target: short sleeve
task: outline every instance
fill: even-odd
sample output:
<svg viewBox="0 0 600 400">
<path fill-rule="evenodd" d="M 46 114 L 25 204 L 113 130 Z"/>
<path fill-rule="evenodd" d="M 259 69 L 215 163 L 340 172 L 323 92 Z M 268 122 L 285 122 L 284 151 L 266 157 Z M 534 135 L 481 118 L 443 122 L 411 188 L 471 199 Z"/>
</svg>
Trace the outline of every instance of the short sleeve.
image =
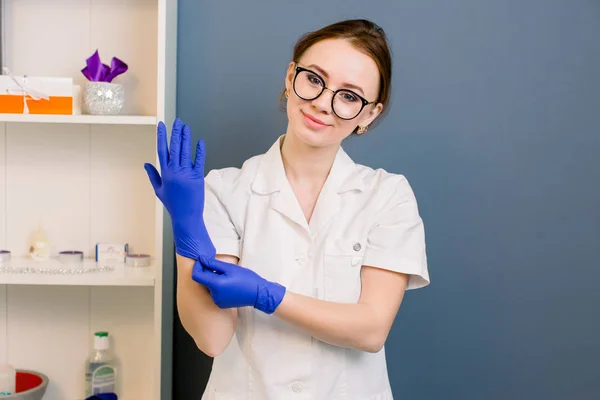
<svg viewBox="0 0 600 400">
<path fill-rule="evenodd" d="M 225 254 L 240 257 L 240 238 L 238 233 L 227 209 L 224 200 L 226 190 L 219 170 L 211 170 L 205 178 L 205 191 L 204 222 L 210 237 L 216 249 L 217 254 Z"/>
<path fill-rule="evenodd" d="M 396 182 L 395 187 L 391 188 L 392 193 L 375 216 L 375 221 L 368 235 L 363 265 L 385 269 L 409 275 L 407 289 L 416 289 L 426 286 L 430 283 L 427 264 L 425 237 L 423 222 L 419 214 L 417 202 L 411 187 L 402 175 L 400 180 Z"/>
</svg>

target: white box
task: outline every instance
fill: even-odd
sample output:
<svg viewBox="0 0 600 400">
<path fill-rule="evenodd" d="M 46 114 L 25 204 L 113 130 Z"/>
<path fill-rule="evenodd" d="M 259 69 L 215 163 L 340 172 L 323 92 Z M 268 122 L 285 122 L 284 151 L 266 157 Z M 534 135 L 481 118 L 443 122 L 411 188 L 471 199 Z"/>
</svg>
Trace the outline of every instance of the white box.
<svg viewBox="0 0 600 400">
<path fill-rule="evenodd" d="M 96 262 L 105 263 L 113 265 L 121 264 L 125 264 L 125 257 L 128 252 L 128 244 L 96 243 Z"/>
</svg>

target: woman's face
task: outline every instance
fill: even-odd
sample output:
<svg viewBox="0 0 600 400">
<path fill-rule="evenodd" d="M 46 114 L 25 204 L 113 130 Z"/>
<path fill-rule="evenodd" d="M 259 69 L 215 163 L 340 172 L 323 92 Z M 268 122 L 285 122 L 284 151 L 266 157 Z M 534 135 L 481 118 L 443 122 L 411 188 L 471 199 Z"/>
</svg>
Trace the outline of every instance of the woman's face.
<svg viewBox="0 0 600 400">
<path fill-rule="evenodd" d="M 287 102 L 287 111 L 289 122 L 287 133 L 294 135 L 301 141 L 311 146 L 320 147 L 338 145 L 359 126 L 367 126 L 380 114 L 383 106 L 379 103 L 366 105 L 355 118 L 348 120 L 339 117 L 352 118 L 362 105 L 359 95 L 370 103 L 378 99 L 380 75 L 376 63 L 372 58 L 355 48 L 349 41 L 342 39 L 328 39 L 319 42 L 308 49 L 296 63 L 290 63 L 286 79 L 286 88 L 289 94 Z M 333 92 L 339 89 L 347 90 L 337 94 L 332 105 Z M 297 66 L 309 70 L 296 75 Z M 319 93 L 323 86 L 331 90 L 325 90 L 315 99 L 309 100 Z M 294 91 L 294 81 L 296 77 L 296 86 Z"/>
</svg>

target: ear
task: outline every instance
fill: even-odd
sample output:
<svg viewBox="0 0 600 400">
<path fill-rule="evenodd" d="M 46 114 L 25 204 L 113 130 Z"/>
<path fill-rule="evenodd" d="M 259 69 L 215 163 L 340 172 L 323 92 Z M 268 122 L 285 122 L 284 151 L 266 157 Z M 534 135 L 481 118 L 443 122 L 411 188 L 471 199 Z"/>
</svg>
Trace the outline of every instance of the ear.
<svg viewBox="0 0 600 400">
<path fill-rule="evenodd" d="M 363 118 L 361 118 L 360 126 L 367 126 L 371 124 L 381 113 L 383 110 L 383 105 L 382 103 L 378 103 L 373 107 L 366 114 Z"/>
<path fill-rule="evenodd" d="M 293 81 L 295 74 L 296 63 L 292 61 L 289 65 L 288 68 L 286 75 L 285 84 L 286 89 L 290 91 L 292 90 L 293 82 Z"/>
</svg>

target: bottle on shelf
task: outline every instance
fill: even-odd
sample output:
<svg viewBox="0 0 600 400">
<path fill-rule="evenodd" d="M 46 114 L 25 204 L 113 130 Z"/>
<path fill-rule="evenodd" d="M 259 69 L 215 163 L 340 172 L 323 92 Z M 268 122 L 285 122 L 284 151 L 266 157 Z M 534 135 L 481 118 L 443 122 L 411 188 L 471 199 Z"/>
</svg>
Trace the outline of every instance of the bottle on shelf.
<svg viewBox="0 0 600 400">
<path fill-rule="evenodd" d="M 110 350 L 109 334 L 105 331 L 100 331 L 94 333 L 93 350 L 86 363 L 86 371 L 85 378 L 86 378 L 85 393 L 86 397 L 104 393 L 117 393 L 116 383 L 117 367 L 117 361 Z"/>
</svg>

